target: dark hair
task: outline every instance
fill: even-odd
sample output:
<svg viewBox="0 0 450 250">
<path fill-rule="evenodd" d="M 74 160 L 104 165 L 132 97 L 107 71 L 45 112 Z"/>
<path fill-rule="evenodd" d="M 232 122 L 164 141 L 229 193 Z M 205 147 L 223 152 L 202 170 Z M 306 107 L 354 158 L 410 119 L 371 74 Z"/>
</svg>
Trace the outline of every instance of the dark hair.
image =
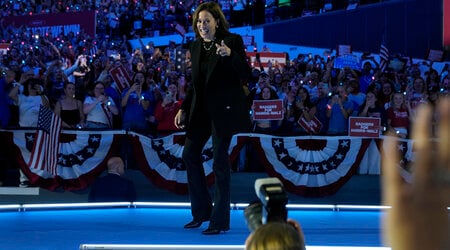
<svg viewBox="0 0 450 250">
<path fill-rule="evenodd" d="M 275 90 L 270 86 L 264 86 L 263 88 L 262 86 L 261 93 L 261 98 L 260 98 L 262 101 L 262 94 L 263 90 L 267 88 L 269 91 L 270 92 L 270 96 L 268 100 L 272 100 L 277 99 L 279 98 Z"/>
<path fill-rule="evenodd" d="M 310 93 L 309 92 L 304 86 L 298 88 L 296 94 L 296 98 L 299 94 L 299 93 L 301 90 L 306 93 L 307 97 L 306 98 L 303 102 L 304 106 L 309 107 L 307 108 L 312 108 L 314 106 L 312 102 L 311 101 Z"/>
<path fill-rule="evenodd" d="M 141 86 L 142 90 L 147 91 L 149 88 L 147 81 L 147 76 L 145 72 L 142 72 L 141 71 L 134 73 L 134 74 L 132 78 L 131 85 L 135 83 L 136 76 L 139 74 L 142 74 L 144 78 L 144 81 L 142 85 Z"/>
<path fill-rule="evenodd" d="M 100 81 L 96 81 L 93 85 L 90 86 L 88 93 L 88 95 L 92 97 L 95 96 L 94 91 L 94 90 L 96 87 L 96 85 L 101 84 L 106 90 L 106 86 L 104 82 Z"/>
<path fill-rule="evenodd" d="M 226 19 L 223 13 L 219 4 L 215 2 L 206 2 L 201 4 L 200 4 L 195 11 L 193 16 L 193 20 L 192 27 L 195 33 L 196 38 L 200 38 L 199 31 L 197 27 L 197 23 L 199 18 L 199 13 L 202 11 L 206 11 L 210 13 L 214 18 L 219 26 L 216 29 L 216 37 L 224 37 L 224 36 L 229 34 L 229 24 Z"/>
<path fill-rule="evenodd" d="M 27 80 L 23 83 L 23 95 L 28 96 L 29 96 L 29 92 L 28 88 L 29 86 L 34 87 L 36 85 L 44 86 L 43 85 L 43 81 L 41 79 L 37 78 L 31 78 Z"/>
</svg>

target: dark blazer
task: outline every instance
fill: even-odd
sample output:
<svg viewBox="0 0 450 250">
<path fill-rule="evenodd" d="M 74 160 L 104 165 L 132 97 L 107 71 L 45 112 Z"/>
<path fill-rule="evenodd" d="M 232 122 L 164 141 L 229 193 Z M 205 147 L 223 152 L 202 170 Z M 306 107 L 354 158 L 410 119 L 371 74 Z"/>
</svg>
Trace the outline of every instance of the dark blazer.
<svg viewBox="0 0 450 250">
<path fill-rule="evenodd" d="M 200 81 L 200 56 L 202 45 L 201 39 L 195 40 L 190 46 L 192 67 L 192 86 L 180 108 L 188 112 L 187 123 L 187 137 L 192 136 L 196 134 L 206 132 L 211 120 L 218 137 L 229 136 L 238 133 L 250 132 L 251 128 L 251 124 L 248 105 L 246 101 L 246 96 L 243 87 L 243 81 L 249 77 L 250 72 L 250 68 L 247 62 L 242 37 L 236 34 L 230 34 L 224 37 L 217 37 L 216 42 L 219 43 L 223 40 L 231 50 L 230 56 L 222 57 L 216 54 L 212 55 L 213 58 L 208 66 L 208 71 L 205 77 L 206 81 L 204 86 Z M 199 100 L 200 96 L 204 96 L 204 100 Z"/>
<path fill-rule="evenodd" d="M 92 184 L 88 199 L 89 202 L 115 202 L 136 201 L 136 191 L 133 182 L 115 174 L 108 173 L 107 175 L 100 177 Z"/>
</svg>

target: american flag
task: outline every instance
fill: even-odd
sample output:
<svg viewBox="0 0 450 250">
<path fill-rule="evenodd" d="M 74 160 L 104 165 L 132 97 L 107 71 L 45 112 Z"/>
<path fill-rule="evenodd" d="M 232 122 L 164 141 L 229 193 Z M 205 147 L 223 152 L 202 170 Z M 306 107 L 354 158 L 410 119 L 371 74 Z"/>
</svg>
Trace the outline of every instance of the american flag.
<svg viewBox="0 0 450 250">
<path fill-rule="evenodd" d="M 30 169 L 42 170 L 52 174 L 55 177 L 57 173 L 57 168 L 58 156 L 60 149 L 59 138 L 61 130 L 61 124 L 62 122 L 59 116 L 58 116 L 52 111 L 41 104 L 39 112 L 37 128 L 34 145 L 31 154 L 29 165 Z"/>
<path fill-rule="evenodd" d="M 380 61 L 379 66 L 381 71 L 384 72 L 386 69 L 388 65 L 389 61 L 389 51 L 385 44 L 383 43 L 381 43 L 380 50 Z"/>
</svg>

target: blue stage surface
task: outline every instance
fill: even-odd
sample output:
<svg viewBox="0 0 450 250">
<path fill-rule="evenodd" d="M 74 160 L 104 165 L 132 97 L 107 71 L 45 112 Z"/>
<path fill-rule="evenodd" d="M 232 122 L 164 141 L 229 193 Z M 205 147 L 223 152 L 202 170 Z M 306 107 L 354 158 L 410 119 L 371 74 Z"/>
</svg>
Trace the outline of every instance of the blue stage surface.
<svg viewBox="0 0 450 250">
<path fill-rule="evenodd" d="M 218 246 L 222 245 L 239 247 L 231 249 L 243 249 L 244 242 L 249 233 L 243 214 L 243 207 L 237 208 L 236 204 L 252 202 L 257 199 L 254 188 L 255 179 L 268 177 L 266 173 L 256 173 L 238 172 L 232 173 L 231 190 L 231 200 L 233 209 L 231 213 L 231 231 L 215 236 L 204 236 L 200 232 L 207 227 L 207 222 L 200 229 L 186 230 L 181 226 L 191 220 L 188 195 L 179 195 L 155 186 L 138 170 L 127 170 L 126 176 L 136 184 L 138 202 L 159 202 L 184 203 L 180 208 L 157 207 L 144 205 L 127 207 L 84 209 L 55 209 L 49 210 L 25 208 L 26 206 L 52 203 L 59 205 L 71 203 L 77 206 L 87 202 L 88 189 L 75 192 L 61 191 L 51 191 L 41 188 L 34 192 L 26 192 L 26 188 L 19 188 L 15 190 L 23 195 L 0 194 L 0 205 L 14 205 L 18 207 L 12 209 L 0 210 L 0 230 L 1 238 L 0 249 L 32 249 L 41 250 L 79 249 L 82 244 L 100 245 L 109 244 L 141 244 L 150 245 L 161 244 L 165 245 L 182 244 L 183 248 L 119 248 L 123 249 L 188 249 L 185 247 L 198 244 Z M 289 217 L 298 220 L 304 229 L 309 250 L 323 249 L 316 246 L 350 246 L 381 247 L 380 230 L 380 218 L 383 214 L 380 210 L 370 211 L 335 209 L 340 205 L 380 205 L 380 175 L 354 175 L 335 195 L 321 197 L 305 197 L 289 193 L 288 206 L 314 204 L 332 206 L 325 209 L 307 209 L 299 210 L 289 209 Z M 93 249 L 112 249 L 110 248 L 89 248 Z"/>
<path fill-rule="evenodd" d="M 1 249 L 27 250 L 32 249 L 38 250 L 63 249 L 79 249 L 82 244 L 148 244 L 216 245 L 228 245 L 243 246 L 249 232 L 245 222 L 242 209 L 235 209 L 231 211 L 231 231 L 213 236 L 203 236 L 200 231 L 208 227 L 206 222 L 200 229 L 185 230 L 182 226 L 191 219 L 190 210 L 186 207 L 180 208 L 125 207 L 121 208 L 46 210 L 4 211 L 0 213 Z M 289 210 L 289 217 L 298 220 L 302 225 L 308 247 L 321 246 L 337 246 L 378 247 L 382 246 L 380 235 L 381 229 L 380 220 L 384 213 L 380 211 L 366 211 L 356 210 L 338 211 L 330 209 L 318 210 Z"/>
</svg>

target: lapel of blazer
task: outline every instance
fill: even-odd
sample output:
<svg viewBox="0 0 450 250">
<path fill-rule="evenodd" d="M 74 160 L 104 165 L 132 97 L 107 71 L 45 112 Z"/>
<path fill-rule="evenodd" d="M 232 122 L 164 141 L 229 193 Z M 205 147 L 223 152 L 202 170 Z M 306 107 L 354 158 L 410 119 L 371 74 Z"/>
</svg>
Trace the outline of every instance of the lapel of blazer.
<svg viewBox="0 0 450 250">
<path fill-rule="evenodd" d="M 192 80 L 195 82 L 194 83 L 198 82 L 198 78 L 200 71 L 200 61 L 201 45 L 201 41 L 202 40 L 198 39 L 193 43 L 191 50 L 191 55 L 192 65 L 192 75 L 196 78 Z"/>
</svg>

